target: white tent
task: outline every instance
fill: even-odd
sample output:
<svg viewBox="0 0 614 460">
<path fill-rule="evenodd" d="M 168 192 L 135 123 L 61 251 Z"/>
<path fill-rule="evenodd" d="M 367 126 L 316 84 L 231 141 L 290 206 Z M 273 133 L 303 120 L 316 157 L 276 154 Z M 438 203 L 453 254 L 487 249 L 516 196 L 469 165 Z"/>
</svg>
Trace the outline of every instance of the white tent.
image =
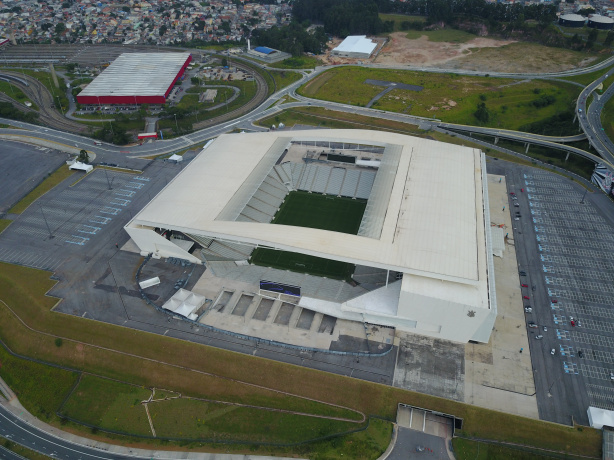
<svg viewBox="0 0 614 460">
<path fill-rule="evenodd" d="M 197 315 L 195 312 L 205 303 L 206 299 L 204 296 L 183 289 L 179 289 L 163 306 L 164 309 L 171 311 L 176 314 L 186 317 L 193 320 L 197 320 Z"/>
<path fill-rule="evenodd" d="M 72 170 L 81 170 L 86 172 L 87 173 L 91 172 L 93 170 L 93 166 L 91 165 L 76 161 L 69 164 L 69 169 Z"/>
<path fill-rule="evenodd" d="M 607 426 L 614 427 L 614 411 L 593 407 L 589 407 L 587 411 L 589 420 L 590 426 L 597 429 L 602 429 L 604 425 Z"/>
<path fill-rule="evenodd" d="M 170 161 L 174 161 L 178 162 L 183 161 L 183 157 L 179 155 L 175 154 L 174 154 L 167 159 Z"/>
</svg>

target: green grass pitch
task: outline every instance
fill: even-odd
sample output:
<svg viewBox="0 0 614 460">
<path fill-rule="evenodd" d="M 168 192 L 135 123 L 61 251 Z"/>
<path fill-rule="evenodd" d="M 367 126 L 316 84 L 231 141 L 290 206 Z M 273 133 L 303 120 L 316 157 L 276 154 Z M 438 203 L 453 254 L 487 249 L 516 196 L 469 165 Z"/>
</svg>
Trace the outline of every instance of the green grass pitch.
<svg viewBox="0 0 614 460">
<path fill-rule="evenodd" d="M 289 194 L 272 222 L 274 224 L 321 229 L 351 234 L 357 234 L 367 201 L 313 194 L 306 192 L 296 191 Z M 259 248 L 252 253 L 251 263 L 270 267 L 338 279 L 349 279 L 354 269 L 355 265 L 296 253 Z"/>
</svg>

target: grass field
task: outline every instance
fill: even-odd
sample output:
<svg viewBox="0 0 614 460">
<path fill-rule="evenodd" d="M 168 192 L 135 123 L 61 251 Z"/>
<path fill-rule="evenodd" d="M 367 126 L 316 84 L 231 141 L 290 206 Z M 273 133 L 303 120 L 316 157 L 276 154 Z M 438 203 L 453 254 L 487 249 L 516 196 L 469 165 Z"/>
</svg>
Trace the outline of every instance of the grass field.
<svg viewBox="0 0 614 460">
<path fill-rule="evenodd" d="M 425 22 L 426 18 L 423 16 L 414 16 L 399 14 L 389 14 L 379 13 L 379 18 L 383 21 L 393 21 L 394 25 L 393 28 L 393 32 L 397 32 L 403 30 L 401 26 L 402 22 Z"/>
<path fill-rule="evenodd" d="M 614 141 L 614 99 L 610 98 L 604 106 L 602 110 L 601 117 L 601 121 L 603 129 L 610 139 Z"/>
<path fill-rule="evenodd" d="M 423 91 L 395 90 L 391 91 L 374 104 L 372 108 L 438 119 L 447 122 L 514 129 L 549 118 L 573 108 L 573 102 L 582 88 L 564 82 L 516 80 L 485 77 L 462 76 L 451 74 L 435 74 L 398 70 L 357 68 L 342 67 L 325 72 L 299 89 L 300 93 L 308 97 L 361 106 L 365 106 L 377 94 L 382 91 L 382 87 L 364 83 L 368 79 L 377 79 L 423 86 Z M 489 121 L 479 122 L 475 115 L 479 103 L 484 103 L 489 113 Z M 540 105 L 545 98 L 549 101 Z"/>
<path fill-rule="evenodd" d="M 276 63 L 272 64 L 271 67 L 275 68 L 298 69 L 312 69 L 321 64 L 321 63 L 317 58 L 309 56 L 303 55 L 299 57 L 292 57 Z"/>
<path fill-rule="evenodd" d="M 10 209 L 9 209 L 8 213 L 13 213 L 20 214 L 37 199 L 69 177 L 73 175 L 75 171 L 67 169 L 66 165 L 62 165 L 56 170 L 50 173 L 46 179 L 23 198 Z"/>
<path fill-rule="evenodd" d="M 272 224 L 314 228 L 352 234 L 357 234 L 366 205 L 366 201 L 320 195 L 300 191 L 290 192 L 275 217 Z M 338 279 L 348 279 L 355 269 L 353 264 L 290 252 L 259 248 L 252 253 L 251 262 L 255 264 L 333 278 Z"/>
<path fill-rule="evenodd" d="M 149 410 L 157 436 L 172 438 L 231 440 L 255 442 L 292 443 L 304 441 L 326 435 L 341 433 L 359 428 L 363 424 L 359 424 L 287 413 L 281 413 L 267 410 L 185 398 L 180 398 L 149 404 Z"/>
<path fill-rule="evenodd" d="M 302 76 L 300 73 L 291 71 L 284 71 L 272 70 L 270 71 L 275 81 L 276 85 L 276 89 L 279 90 L 284 88 L 300 79 Z"/>
<path fill-rule="evenodd" d="M 144 407 L 140 402 L 149 398 L 151 391 L 139 386 L 128 385 L 118 382 L 89 375 L 84 375 L 66 403 L 61 410 L 62 415 L 96 426 L 111 430 L 141 435 L 151 436 L 151 431 Z"/>
<path fill-rule="evenodd" d="M 81 370 L 119 379 L 140 385 L 167 388 L 187 394 L 230 400 L 241 400 L 264 397 L 286 408 L 291 407 L 288 401 L 310 398 L 347 407 L 391 419 L 395 417 L 397 404 L 401 402 L 453 414 L 464 419 L 463 434 L 470 436 L 516 443 L 596 457 L 601 456 L 601 432 L 587 427 L 580 429 L 510 415 L 431 396 L 237 353 L 67 315 L 62 315 L 49 311 L 58 300 L 44 295 L 56 283 L 48 278 L 51 273 L 0 263 L 0 338 L 15 352 L 49 362 L 73 366 Z M 2 350 L 0 374 L 18 393 L 23 404 L 37 416 L 59 427 L 59 419 L 53 415 L 77 378 L 74 373 L 20 360 L 26 364 L 14 363 L 12 358 Z M 206 446 L 206 450 L 301 456 L 309 458 L 346 459 L 376 458 L 381 452 L 371 448 L 376 439 L 385 439 L 382 433 L 364 432 L 300 447 L 284 449 L 263 447 L 254 449 L 237 446 Z M 131 445 L 144 448 L 165 445 L 159 441 L 141 442 L 130 440 Z M 89 430 L 68 424 L 63 428 L 92 437 Z M 54 342 L 58 334 L 63 337 L 63 346 L 57 347 Z M 369 446 L 368 457 L 359 450 Z M 128 441 L 116 438 L 121 444 Z"/>
<path fill-rule="evenodd" d="M 452 442 L 456 460 L 502 460 L 506 459 L 523 460 L 540 460 L 551 457 L 508 447 L 489 444 L 459 438 L 455 438 Z"/>
</svg>

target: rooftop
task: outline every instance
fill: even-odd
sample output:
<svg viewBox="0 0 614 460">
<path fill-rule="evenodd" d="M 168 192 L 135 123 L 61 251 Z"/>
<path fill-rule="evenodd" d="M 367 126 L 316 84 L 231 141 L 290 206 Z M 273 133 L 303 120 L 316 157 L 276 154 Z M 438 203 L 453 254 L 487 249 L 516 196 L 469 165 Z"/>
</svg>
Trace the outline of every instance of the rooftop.
<svg viewBox="0 0 614 460">
<path fill-rule="evenodd" d="M 125 53 L 120 56 L 81 92 L 78 96 L 151 96 L 164 95 L 172 84 L 189 57 L 190 53 Z"/>
<path fill-rule="evenodd" d="M 349 36 L 344 39 L 342 43 L 337 46 L 333 51 L 348 53 L 366 53 L 371 54 L 377 45 L 378 44 L 369 39 L 368 40 L 364 34 L 360 36 Z"/>
<path fill-rule="evenodd" d="M 481 152 L 475 149 L 397 134 L 363 130 L 310 130 L 306 131 L 230 134 L 220 136 L 209 145 L 159 194 L 129 223 L 130 227 L 142 226 L 172 228 L 189 233 L 218 237 L 364 265 L 474 285 L 484 279 L 485 267 L 481 261 L 485 252 Z M 365 235 L 353 235 L 308 228 L 295 228 L 289 232 L 287 226 L 271 224 L 234 221 L 232 210 L 245 200 L 246 191 L 255 189 L 286 147 L 293 141 L 307 141 L 311 140 L 367 144 L 385 147 L 385 151 L 394 152 L 394 168 L 379 168 L 375 180 L 383 184 L 379 191 L 374 188 L 369 200 L 382 207 L 376 231 L 370 231 Z"/>
</svg>

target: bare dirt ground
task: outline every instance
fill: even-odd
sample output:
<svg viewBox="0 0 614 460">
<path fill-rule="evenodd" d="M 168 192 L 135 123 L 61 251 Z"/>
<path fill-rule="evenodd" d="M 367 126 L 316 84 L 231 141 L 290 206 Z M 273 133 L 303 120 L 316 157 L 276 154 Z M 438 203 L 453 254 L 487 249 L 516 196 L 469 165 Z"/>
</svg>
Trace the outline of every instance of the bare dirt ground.
<svg viewBox="0 0 614 460">
<path fill-rule="evenodd" d="M 405 32 L 391 33 L 389 39 L 382 48 L 380 43 L 373 58 L 366 60 L 332 57 L 329 52 L 340 43 L 341 39 L 334 39 L 329 45 L 329 51 L 318 57 L 325 65 L 338 64 L 373 63 L 392 66 L 402 65 L 473 70 L 488 72 L 512 72 L 516 73 L 529 72 L 556 72 L 586 66 L 597 59 L 593 57 L 573 51 L 548 47 L 537 44 L 478 37 L 465 43 L 434 42 L 423 36 L 418 39 L 408 39 Z"/>
<path fill-rule="evenodd" d="M 472 50 L 490 47 L 495 48 L 501 47 L 514 42 L 479 37 L 465 43 L 431 42 L 425 35 L 418 39 L 408 39 L 405 33 L 401 32 L 390 34 L 390 40 L 373 62 L 383 64 L 408 64 L 415 65 L 436 66 L 440 67 L 444 63 L 464 56 L 472 53 Z"/>
</svg>

